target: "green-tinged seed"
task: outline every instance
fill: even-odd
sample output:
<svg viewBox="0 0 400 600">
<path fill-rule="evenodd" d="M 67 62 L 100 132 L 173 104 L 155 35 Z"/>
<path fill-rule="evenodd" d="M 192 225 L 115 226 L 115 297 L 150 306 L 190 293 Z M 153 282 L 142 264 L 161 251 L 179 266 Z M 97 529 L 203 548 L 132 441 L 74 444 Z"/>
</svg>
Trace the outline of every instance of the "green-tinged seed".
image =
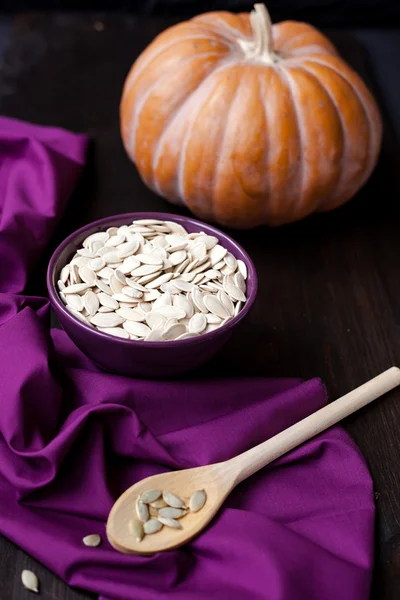
<svg viewBox="0 0 400 600">
<path fill-rule="evenodd" d="M 183 508 L 184 506 L 184 502 L 176 495 L 169 491 L 165 491 L 162 496 L 167 505 L 174 508 Z"/>
<path fill-rule="evenodd" d="M 205 503 L 207 498 L 206 494 L 204 490 L 199 490 L 195 492 L 194 492 L 191 497 L 189 503 L 189 507 L 191 511 L 192 512 L 196 512 L 202 509 Z"/>
<path fill-rule="evenodd" d="M 171 528 L 182 529 L 182 526 L 180 522 L 172 518 L 167 518 L 159 516 L 158 518 L 160 522 L 161 523 L 166 526 Z"/>
<path fill-rule="evenodd" d="M 178 519 L 182 517 L 186 514 L 186 511 L 180 508 L 166 507 L 167 508 L 163 508 L 159 509 L 158 513 L 160 517 L 174 519 Z"/>
<path fill-rule="evenodd" d="M 143 523 L 137 519 L 132 519 L 128 524 L 128 531 L 135 537 L 136 541 L 140 542 L 143 539 L 144 535 Z"/>
<path fill-rule="evenodd" d="M 143 503 L 148 504 L 158 499 L 161 495 L 161 490 L 153 489 L 154 490 L 149 490 L 141 494 L 140 499 Z"/>
</svg>

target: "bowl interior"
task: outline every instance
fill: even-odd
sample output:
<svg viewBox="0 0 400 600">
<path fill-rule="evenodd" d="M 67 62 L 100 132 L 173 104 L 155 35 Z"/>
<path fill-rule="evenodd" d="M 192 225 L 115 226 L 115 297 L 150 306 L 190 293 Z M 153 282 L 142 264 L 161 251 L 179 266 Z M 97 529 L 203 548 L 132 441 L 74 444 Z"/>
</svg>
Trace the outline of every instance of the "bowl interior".
<svg viewBox="0 0 400 600">
<path fill-rule="evenodd" d="M 71 260 L 77 249 L 81 247 L 84 239 L 93 233 L 106 230 L 108 227 L 128 224 L 137 219 L 150 219 L 169 220 L 179 223 L 190 233 L 202 231 L 210 235 L 216 236 L 219 240 L 220 245 L 226 247 L 237 259 L 241 259 L 246 265 L 248 273 L 246 282 L 247 288 L 246 292 L 247 300 L 238 315 L 216 330 L 190 339 L 166 342 L 150 342 L 135 340 L 127 340 L 120 338 L 112 338 L 118 342 L 130 344 L 142 344 L 169 347 L 173 344 L 183 344 L 193 342 L 197 340 L 214 337 L 214 334 L 233 327 L 238 321 L 242 319 L 249 310 L 254 301 L 257 289 L 257 277 L 254 265 L 249 256 L 237 242 L 223 232 L 208 224 L 183 216 L 166 213 L 141 213 L 131 213 L 108 217 L 91 223 L 74 232 L 61 243 L 55 251 L 51 258 L 47 274 L 47 282 L 50 298 L 54 306 L 63 313 L 68 320 L 72 320 L 87 330 L 100 336 L 112 337 L 81 322 L 67 311 L 58 294 L 56 285 L 59 278 L 62 267 Z"/>
</svg>

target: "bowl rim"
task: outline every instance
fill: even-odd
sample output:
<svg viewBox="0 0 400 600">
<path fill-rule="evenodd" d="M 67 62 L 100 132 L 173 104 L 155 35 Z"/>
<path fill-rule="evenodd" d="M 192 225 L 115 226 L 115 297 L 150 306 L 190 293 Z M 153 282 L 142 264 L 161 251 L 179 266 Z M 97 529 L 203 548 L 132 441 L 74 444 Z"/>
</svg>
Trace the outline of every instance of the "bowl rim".
<svg viewBox="0 0 400 600">
<path fill-rule="evenodd" d="M 205 341 L 211 341 L 236 326 L 246 315 L 254 303 L 258 287 L 258 277 L 253 261 L 243 247 L 228 234 L 207 223 L 182 215 L 171 213 L 140 211 L 109 216 L 93 221 L 74 231 L 57 246 L 49 261 L 46 276 L 46 282 L 50 300 L 54 310 L 58 309 L 73 325 L 80 326 L 83 330 L 96 336 L 100 339 L 113 340 L 117 343 L 149 348 L 164 348 L 200 344 Z M 198 227 L 204 228 L 205 232 L 216 237 L 223 242 L 224 238 L 240 251 L 246 260 L 246 265 L 253 282 L 253 289 L 239 313 L 222 326 L 210 332 L 202 334 L 183 340 L 172 340 L 165 342 L 125 339 L 110 335 L 86 324 L 75 317 L 67 310 L 60 297 L 53 281 L 53 273 L 60 254 L 71 243 L 79 236 L 87 230 L 91 230 L 95 227 L 112 226 L 113 221 L 144 219 L 149 218 L 173 221 L 183 225 L 188 222 Z"/>
</svg>

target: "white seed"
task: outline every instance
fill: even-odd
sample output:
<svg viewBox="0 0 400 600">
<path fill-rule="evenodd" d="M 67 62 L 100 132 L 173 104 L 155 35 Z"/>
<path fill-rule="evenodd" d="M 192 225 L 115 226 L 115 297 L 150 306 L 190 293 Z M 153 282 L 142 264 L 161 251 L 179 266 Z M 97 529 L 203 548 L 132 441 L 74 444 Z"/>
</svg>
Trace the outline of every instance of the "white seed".
<svg viewBox="0 0 400 600">
<path fill-rule="evenodd" d="M 135 269 L 131 272 L 132 277 L 141 277 L 149 275 L 158 272 L 160 268 L 160 263 L 156 263 L 158 264 L 144 264 L 139 267 Z"/>
<path fill-rule="evenodd" d="M 131 304 L 133 302 L 133 298 L 122 293 L 114 293 L 112 296 L 112 298 L 118 302 L 123 303 L 127 303 Z"/>
<path fill-rule="evenodd" d="M 149 289 L 157 288 L 161 286 L 163 284 L 169 281 L 172 277 L 172 273 L 166 273 L 162 275 L 161 275 L 155 279 L 150 282 L 146 284 L 146 288 Z"/>
<path fill-rule="evenodd" d="M 21 580 L 24 587 L 26 589 L 35 593 L 39 593 L 39 582 L 38 578 L 35 573 L 29 570 L 23 570 L 21 574 Z"/>
<path fill-rule="evenodd" d="M 144 254 L 138 254 L 136 255 L 136 259 L 140 261 L 140 263 L 148 265 L 154 265 L 158 266 L 158 268 L 162 265 L 163 261 L 160 257 L 153 254 L 148 254 L 142 253 Z"/>
<path fill-rule="evenodd" d="M 161 295 L 154 301 L 152 305 L 154 309 L 160 306 L 167 306 L 171 305 L 171 296 L 169 292 L 167 292 Z"/>
<path fill-rule="evenodd" d="M 115 313 L 98 313 L 89 319 L 91 323 L 99 327 L 105 328 L 105 327 L 109 328 L 116 327 L 124 322 L 124 319 Z"/>
<path fill-rule="evenodd" d="M 167 318 L 159 313 L 155 312 L 149 312 L 145 317 L 145 319 L 148 325 L 151 329 L 154 329 L 163 328 L 167 320 Z"/>
<path fill-rule="evenodd" d="M 234 305 L 230 297 L 223 290 L 219 290 L 217 296 L 218 300 L 224 305 L 230 315 L 233 316 L 234 312 Z"/>
<path fill-rule="evenodd" d="M 112 309 L 115 310 L 119 308 L 119 303 L 113 298 L 109 295 L 101 291 L 98 295 L 99 300 L 100 304 L 104 306 Z"/>
<path fill-rule="evenodd" d="M 143 323 L 135 321 L 125 321 L 123 324 L 124 329 L 130 333 L 138 337 L 146 337 L 150 332 L 151 331 L 149 327 Z"/>
<path fill-rule="evenodd" d="M 216 315 L 223 319 L 229 317 L 229 313 L 227 309 L 218 299 L 215 295 L 207 294 L 204 297 L 204 303 L 209 312 L 211 312 Z"/>
<path fill-rule="evenodd" d="M 178 294 L 180 295 L 175 295 L 173 298 L 173 304 L 175 307 L 183 309 L 187 318 L 191 318 L 193 316 L 194 312 L 194 307 L 192 302 L 182 294 Z"/>
<path fill-rule="evenodd" d="M 184 310 L 180 308 L 173 306 L 158 306 L 157 308 L 152 311 L 155 313 L 157 313 L 162 315 L 167 318 L 169 318 L 182 319 L 186 317 L 186 314 Z"/>
<path fill-rule="evenodd" d="M 61 271 L 60 274 L 60 279 L 64 285 L 66 283 L 69 277 L 69 270 L 67 266 L 64 266 Z"/>
<path fill-rule="evenodd" d="M 114 247 L 118 246 L 124 242 L 126 238 L 126 236 L 122 234 L 118 233 L 117 234 L 112 236 L 106 241 L 104 245 L 107 247 Z"/>
<path fill-rule="evenodd" d="M 197 334 L 192 334 L 194 333 L 187 332 L 175 339 L 178 340 L 182 340 L 189 339 L 195 337 L 196 337 Z"/>
<path fill-rule="evenodd" d="M 83 298 L 77 294 L 69 294 L 67 297 L 67 302 L 69 306 L 75 310 L 75 311 L 80 312 L 82 311 L 84 307 Z"/>
<path fill-rule="evenodd" d="M 103 328 L 97 328 L 101 331 L 110 335 L 124 339 L 129 339 L 130 337 L 127 331 L 126 331 L 120 327 L 107 327 Z"/>
<path fill-rule="evenodd" d="M 240 272 L 236 272 L 236 273 L 234 276 L 234 283 L 244 294 L 246 291 L 246 285 L 245 280 L 243 276 Z"/>
<path fill-rule="evenodd" d="M 142 493 L 140 497 L 140 500 L 144 503 L 148 504 L 153 502 L 157 500 L 161 497 L 162 493 L 161 490 L 157 489 L 153 489 Z"/>
<path fill-rule="evenodd" d="M 97 232 L 93 234 L 92 234 L 86 238 L 83 242 L 83 247 L 88 248 L 94 242 L 100 242 L 103 244 L 105 244 L 109 238 L 109 233 L 105 232 Z"/>
<path fill-rule="evenodd" d="M 98 547 L 101 543 L 101 536 L 97 534 L 90 534 L 92 535 L 85 536 L 82 540 L 85 546 L 92 547 Z"/>
<path fill-rule="evenodd" d="M 124 286 L 124 283 L 120 283 L 122 282 L 116 277 L 115 273 L 110 277 L 109 284 L 109 285 L 113 294 L 116 294 L 121 292 Z"/>
<path fill-rule="evenodd" d="M 138 279 L 138 283 L 142 285 L 144 285 L 148 283 L 159 276 L 163 272 L 160 270 L 153 273 L 143 276 Z M 131 275 L 135 272 L 133 271 L 132 271 Z M 150 268 L 151 268 L 151 266 L 147 266 Z M 144 267 L 147 265 L 143 265 Z"/>
<path fill-rule="evenodd" d="M 107 251 L 109 252 L 103 254 L 102 256 L 105 261 L 107 264 L 112 263 L 118 263 L 122 260 L 116 250 L 114 251 Z"/>
<path fill-rule="evenodd" d="M 207 325 L 207 320 L 204 314 L 202 313 L 197 313 L 193 315 L 194 316 L 190 319 L 189 326 L 189 332 L 197 334 L 200 333 L 205 330 L 205 329 Z"/>
<path fill-rule="evenodd" d="M 158 290 L 150 290 L 143 294 L 143 300 L 146 302 L 152 302 L 159 298 L 161 294 L 160 293 Z"/>
<path fill-rule="evenodd" d="M 129 521 L 128 525 L 128 529 L 129 533 L 135 537 L 136 541 L 140 542 L 143 539 L 144 535 L 143 523 L 137 519 L 133 519 Z"/>
<path fill-rule="evenodd" d="M 209 313 L 206 315 L 205 316 L 208 324 L 217 324 L 221 323 L 222 319 L 216 315 L 212 314 L 213 313 Z"/>
<path fill-rule="evenodd" d="M 89 284 L 85 283 L 78 283 L 70 285 L 64 288 L 63 293 L 67 295 L 68 294 L 77 294 L 81 293 L 91 287 Z"/>
<path fill-rule="evenodd" d="M 140 521 L 145 522 L 150 519 L 149 518 L 149 510 L 148 506 L 139 499 L 138 499 L 136 503 L 136 514 Z"/>
<path fill-rule="evenodd" d="M 153 329 L 155 330 L 151 330 L 149 334 L 144 338 L 147 341 L 151 341 L 156 342 L 165 341 L 162 339 L 162 335 L 163 331 L 162 329 Z"/>
<path fill-rule="evenodd" d="M 182 335 L 186 332 L 186 326 L 182 324 L 178 323 L 174 323 L 168 326 L 166 325 L 162 335 L 163 340 L 173 340 Z"/>
<path fill-rule="evenodd" d="M 238 269 L 239 271 L 242 275 L 245 280 L 247 279 L 247 267 L 245 263 L 240 259 L 238 259 L 237 262 Z"/>
<path fill-rule="evenodd" d="M 57 284 L 57 288 L 58 286 L 59 291 L 63 291 L 63 288 L 64 290 L 66 286 L 65 285 L 62 280 L 58 280 Z"/>
<path fill-rule="evenodd" d="M 144 533 L 147 535 L 153 534 L 159 531 L 162 527 L 162 525 L 160 521 L 156 518 L 152 518 L 144 523 L 143 526 Z"/>
<path fill-rule="evenodd" d="M 97 257 L 95 258 L 90 260 L 87 265 L 92 271 L 97 272 L 105 268 L 106 264 L 106 263 L 103 257 Z"/>
<path fill-rule="evenodd" d="M 79 267 L 79 275 L 82 282 L 87 283 L 91 285 L 95 285 L 96 283 L 96 275 L 94 271 L 87 266 L 82 265 L 84 266 Z"/>
<path fill-rule="evenodd" d="M 221 245 L 217 244 L 210 250 L 209 255 L 211 261 L 211 265 L 215 265 L 216 264 L 224 258 L 227 252 L 226 248 L 222 247 Z"/>
<path fill-rule="evenodd" d="M 101 291 L 107 295 L 111 296 L 112 292 L 111 288 L 103 281 L 101 279 L 97 279 L 96 282 L 97 288 L 98 286 L 101 290 Z"/>
<path fill-rule="evenodd" d="M 139 299 L 143 297 L 143 292 L 129 286 L 126 286 L 122 288 L 121 292 L 125 295 L 135 299 Z"/>
<path fill-rule="evenodd" d="M 118 254 L 121 259 L 124 258 L 129 257 L 137 252 L 138 249 L 140 244 L 138 240 L 134 239 L 135 240 L 128 241 L 119 245 L 117 249 Z"/>
<path fill-rule="evenodd" d="M 184 291 L 191 291 L 193 288 L 193 284 L 189 282 L 187 282 L 182 279 L 174 279 L 173 285 L 179 290 Z"/>
<path fill-rule="evenodd" d="M 99 301 L 98 295 L 96 294 L 92 291 L 87 291 L 83 298 L 83 303 L 88 315 L 92 316 L 98 311 L 100 302 Z"/>
<path fill-rule="evenodd" d="M 233 271 L 235 271 L 237 267 L 237 261 L 235 257 L 229 252 L 227 252 L 224 257 L 224 261 L 227 266 Z"/>
<path fill-rule="evenodd" d="M 223 281 L 223 286 L 228 295 L 235 300 L 238 300 L 244 302 L 246 301 L 246 297 L 242 291 L 235 285 L 233 279 L 231 275 L 225 275 Z"/>
<path fill-rule="evenodd" d="M 234 312 L 234 316 L 236 316 L 240 311 L 242 306 L 242 302 L 240 301 L 238 301 L 235 306 Z"/>
<path fill-rule="evenodd" d="M 204 240 L 207 250 L 211 250 L 212 248 L 218 244 L 218 238 L 214 236 L 208 235 L 206 235 Z"/>
<path fill-rule="evenodd" d="M 152 310 L 152 306 L 150 303 L 142 302 L 138 304 L 138 309 L 144 314 L 146 314 Z"/>
<path fill-rule="evenodd" d="M 185 510 L 181 508 L 176 508 L 168 506 L 167 507 L 161 508 L 159 509 L 158 513 L 160 517 L 178 519 L 186 515 L 186 510 Z"/>
<path fill-rule="evenodd" d="M 204 303 L 203 296 L 203 295 L 198 288 L 194 288 L 191 293 L 191 299 L 196 307 L 202 312 L 205 313 L 209 312 Z"/>
<path fill-rule="evenodd" d="M 173 493 L 169 491 L 163 491 L 162 496 L 167 505 L 174 508 L 184 508 L 184 502 L 178 496 Z"/>
<path fill-rule="evenodd" d="M 71 306 L 67 305 L 66 308 L 71 314 L 79 320 L 88 325 L 90 325 L 90 324 L 87 318 L 81 313 L 74 310 Z"/>
<path fill-rule="evenodd" d="M 191 512 L 196 512 L 202 509 L 205 503 L 207 498 L 206 494 L 204 490 L 199 490 L 195 492 L 194 492 L 191 497 L 189 503 L 189 508 Z"/>
<path fill-rule="evenodd" d="M 167 518 L 159 516 L 158 515 L 158 519 L 161 524 L 171 528 L 182 529 L 182 526 L 180 522 L 172 518 Z"/>
</svg>

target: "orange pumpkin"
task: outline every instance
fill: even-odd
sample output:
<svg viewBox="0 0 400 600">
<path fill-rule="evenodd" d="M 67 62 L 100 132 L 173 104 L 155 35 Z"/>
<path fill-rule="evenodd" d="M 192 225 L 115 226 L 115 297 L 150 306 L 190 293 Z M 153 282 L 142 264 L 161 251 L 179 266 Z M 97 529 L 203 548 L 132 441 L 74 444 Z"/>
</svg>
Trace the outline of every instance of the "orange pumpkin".
<svg viewBox="0 0 400 600">
<path fill-rule="evenodd" d="M 225 12 L 207 13 L 167 29 L 156 38 L 135 62 L 126 79 L 120 108 L 122 137 L 127 153 L 136 165 L 144 182 L 157 193 L 177 204 L 185 205 L 198 217 L 236 228 L 248 228 L 263 224 L 278 225 L 300 219 L 315 211 L 329 211 L 343 204 L 354 195 L 369 177 L 376 163 L 381 143 L 381 120 L 376 103 L 362 80 L 339 56 L 331 42 L 315 28 L 305 23 L 288 21 L 272 25 L 265 6 L 257 3 L 250 15 Z"/>
</svg>

